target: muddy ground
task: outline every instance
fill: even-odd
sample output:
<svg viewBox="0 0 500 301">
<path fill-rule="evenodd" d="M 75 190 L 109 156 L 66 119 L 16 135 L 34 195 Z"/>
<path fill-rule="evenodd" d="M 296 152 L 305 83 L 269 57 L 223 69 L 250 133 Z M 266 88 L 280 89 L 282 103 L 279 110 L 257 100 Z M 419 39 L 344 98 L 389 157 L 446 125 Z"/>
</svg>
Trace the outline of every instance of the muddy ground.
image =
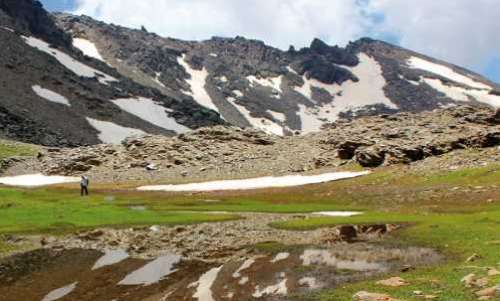
<svg viewBox="0 0 500 301">
<path fill-rule="evenodd" d="M 396 225 L 348 226 L 329 228 L 307 232 L 278 230 L 267 226 L 269 222 L 288 219 L 297 215 L 261 214 L 246 214 L 245 219 L 230 222 L 171 227 L 159 227 L 128 229 L 100 229 L 68 235 L 61 237 L 42 237 L 43 247 L 39 249 L 0 260 L 0 295 L 4 301 L 33 300 L 107 300 L 153 301 L 184 300 L 213 301 L 226 300 L 303 300 L 303 296 L 324 288 L 333 288 L 342 283 L 363 279 L 394 271 L 403 271 L 411 267 L 433 264 L 441 260 L 441 256 L 430 249 L 411 247 L 400 248 L 386 245 L 383 238 L 386 233 L 397 229 Z M 263 249 L 255 246 L 266 243 L 275 248 Z M 35 240 L 40 237 L 25 237 L 24 241 Z"/>
</svg>

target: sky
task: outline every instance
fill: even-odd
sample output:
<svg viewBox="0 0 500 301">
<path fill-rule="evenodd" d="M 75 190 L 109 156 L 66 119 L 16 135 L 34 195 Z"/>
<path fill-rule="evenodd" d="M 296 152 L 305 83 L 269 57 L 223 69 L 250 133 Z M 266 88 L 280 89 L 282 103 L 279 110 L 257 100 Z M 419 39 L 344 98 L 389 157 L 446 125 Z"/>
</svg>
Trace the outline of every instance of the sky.
<svg viewBox="0 0 500 301">
<path fill-rule="evenodd" d="M 268 44 L 286 50 L 291 44 L 297 48 L 308 46 L 314 37 L 318 37 L 330 44 L 344 46 L 349 42 L 365 36 L 386 41 L 443 60 L 468 68 L 500 83 L 500 40 L 498 36 L 500 29 L 500 2 L 496 0 L 421 0 L 417 1 L 395 0 L 194 0 L 41 0 L 45 7 L 51 11 L 63 11 L 88 15 L 102 21 L 139 29 L 142 24 L 150 31 L 165 36 L 183 39 L 196 40 L 208 39 L 213 36 L 233 37 L 238 35 L 262 40 Z"/>
</svg>

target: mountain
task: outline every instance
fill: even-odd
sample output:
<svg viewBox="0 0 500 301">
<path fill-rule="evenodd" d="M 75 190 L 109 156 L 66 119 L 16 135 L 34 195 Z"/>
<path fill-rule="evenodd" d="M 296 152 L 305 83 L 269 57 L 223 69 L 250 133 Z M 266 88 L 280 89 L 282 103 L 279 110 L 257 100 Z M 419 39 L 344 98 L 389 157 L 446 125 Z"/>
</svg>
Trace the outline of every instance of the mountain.
<svg viewBox="0 0 500 301">
<path fill-rule="evenodd" d="M 99 60 L 86 56 L 73 46 L 72 37 L 56 26 L 53 17 L 46 12 L 38 1 L 24 0 L 0 0 L 0 108 L 0 136 L 50 146 L 72 146 L 110 142 L 117 142 L 132 134 L 152 133 L 168 135 L 172 135 L 194 128 L 224 123 L 216 113 L 201 106 L 191 99 L 177 99 L 161 93 L 157 90 L 137 83 L 117 72 L 114 68 Z M 122 107 L 135 106 L 136 102 L 141 104 L 140 110 L 157 117 L 157 122 L 147 121 L 137 116 L 137 110 L 131 113 Z"/>
<path fill-rule="evenodd" d="M 304 134 L 320 130 L 324 125 L 345 118 L 401 112 L 419 112 L 466 103 L 470 105 L 500 106 L 500 86 L 468 70 L 384 42 L 363 38 L 344 47 L 330 46 L 316 38 L 307 48 L 284 51 L 266 45 L 262 42 L 241 37 L 231 38 L 215 37 L 206 41 L 186 41 L 158 36 L 143 29 L 137 30 L 96 21 L 89 17 L 46 13 L 38 2 L 29 0 L 15 1 L 0 0 L 0 69 L 2 89 L 0 93 L 0 135 L 38 144 L 71 146 L 121 141 L 125 136 L 144 133 L 170 135 L 205 126 L 224 124 L 255 128 L 278 135 Z"/>
</svg>

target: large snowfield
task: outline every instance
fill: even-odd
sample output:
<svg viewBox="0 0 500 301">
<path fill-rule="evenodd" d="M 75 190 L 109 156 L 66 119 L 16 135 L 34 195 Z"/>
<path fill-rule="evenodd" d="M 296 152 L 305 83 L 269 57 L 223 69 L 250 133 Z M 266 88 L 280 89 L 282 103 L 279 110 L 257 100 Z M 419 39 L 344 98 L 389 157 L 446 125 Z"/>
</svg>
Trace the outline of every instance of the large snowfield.
<svg viewBox="0 0 500 301">
<path fill-rule="evenodd" d="M 169 191 L 173 192 L 194 191 L 208 191 L 231 190 L 243 190 L 267 188 L 286 187 L 300 186 L 310 184 L 314 184 L 362 176 L 371 173 L 368 171 L 361 172 L 338 172 L 307 176 L 305 175 L 296 175 L 276 177 L 266 177 L 246 179 L 236 180 L 227 180 L 196 183 L 187 184 L 171 185 L 143 186 L 136 189 L 143 191 Z"/>
<path fill-rule="evenodd" d="M 7 177 L 0 177 L 0 184 L 11 186 L 28 187 L 35 187 L 51 185 L 55 184 L 70 183 L 79 182 L 80 178 L 76 177 L 54 176 L 48 176 L 40 174 L 32 174 L 28 175 L 24 175 Z"/>
</svg>

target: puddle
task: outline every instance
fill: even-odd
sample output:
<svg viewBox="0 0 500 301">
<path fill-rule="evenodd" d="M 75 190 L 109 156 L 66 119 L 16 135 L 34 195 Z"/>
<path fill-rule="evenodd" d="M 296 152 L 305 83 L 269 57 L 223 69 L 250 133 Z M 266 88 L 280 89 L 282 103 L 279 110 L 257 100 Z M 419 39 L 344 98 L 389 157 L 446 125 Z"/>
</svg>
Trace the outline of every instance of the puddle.
<svg viewBox="0 0 500 301">
<path fill-rule="evenodd" d="M 325 265 L 334 267 L 340 269 L 356 271 L 386 270 L 382 264 L 378 263 L 372 263 L 365 260 L 360 259 L 350 260 L 339 260 L 336 256 L 332 255 L 329 250 L 309 249 L 304 251 L 304 252 L 300 257 L 304 266 L 317 265 Z"/>
<path fill-rule="evenodd" d="M 106 266 L 112 265 L 120 262 L 128 258 L 129 256 L 127 252 L 123 250 L 109 250 L 104 252 L 106 253 L 100 258 L 98 260 L 94 265 L 92 269 L 93 270 L 99 269 L 100 268 Z"/>
<path fill-rule="evenodd" d="M 117 284 L 122 285 L 142 285 L 147 286 L 158 282 L 162 280 L 167 276 L 177 271 L 174 266 L 181 261 L 181 256 L 175 255 L 166 255 L 158 258 L 148 263 L 139 269 L 134 271 L 126 276 L 126 277 Z"/>
<path fill-rule="evenodd" d="M 207 272 L 201 276 L 197 283 L 194 284 L 195 285 L 197 284 L 197 288 L 195 293 L 192 297 L 198 299 L 198 301 L 215 301 L 212 292 L 212 286 L 216 280 L 217 276 L 223 267 L 224 266 L 219 266 L 221 267 L 211 269 Z"/>
<path fill-rule="evenodd" d="M 363 214 L 363 212 L 349 211 L 324 211 L 322 212 L 315 212 L 311 214 L 316 215 L 318 215 L 334 217 L 347 217 L 359 215 Z"/>
<path fill-rule="evenodd" d="M 110 250 L 103 253 L 95 250 L 83 249 L 75 249 L 59 251 L 52 249 L 39 250 L 17 255 L 0 260 L 0 295 L 3 301 L 35 300 L 51 301 L 68 299 L 78 301 L 101 300 L 192 300 L 203 301 L 226 300 L 225 297 L 231 295 L 233 300 L 284 300 L 289 295 L 297 296 L 296 300 L 301 300 L 302 294 L 306 295 L 319 289 L 334 289 L 348 282 L 366 280 L 386 272 L 399 271 L 406 266 L 418 267 L 434 264 L 442 259 L 438 254 L 430 249 L 412 247 L 406 248 L 387 247 L 382 245 L 362 242 L 351 244 L 335 244 L 328 248 L 298 247 L 273 255 L 254 254 L 254 257 L 238 260 L 223 257 L 220 262 L 207 262 L 199 260 L 189 260 L 177 255 L 166 255 L 150 261 L 129 257 L 124 250 Z M 75 281 L 71 286 L 68 280 Z"/>
<path fill-rule="evenodd" d="M 71 293 L 76 287 L 78 283 L 79 282 L 75 282 L 66 286 L 52 291 L 43 298 L 42 301 L 52 301 L 60 299 Z"/>
</svg>

